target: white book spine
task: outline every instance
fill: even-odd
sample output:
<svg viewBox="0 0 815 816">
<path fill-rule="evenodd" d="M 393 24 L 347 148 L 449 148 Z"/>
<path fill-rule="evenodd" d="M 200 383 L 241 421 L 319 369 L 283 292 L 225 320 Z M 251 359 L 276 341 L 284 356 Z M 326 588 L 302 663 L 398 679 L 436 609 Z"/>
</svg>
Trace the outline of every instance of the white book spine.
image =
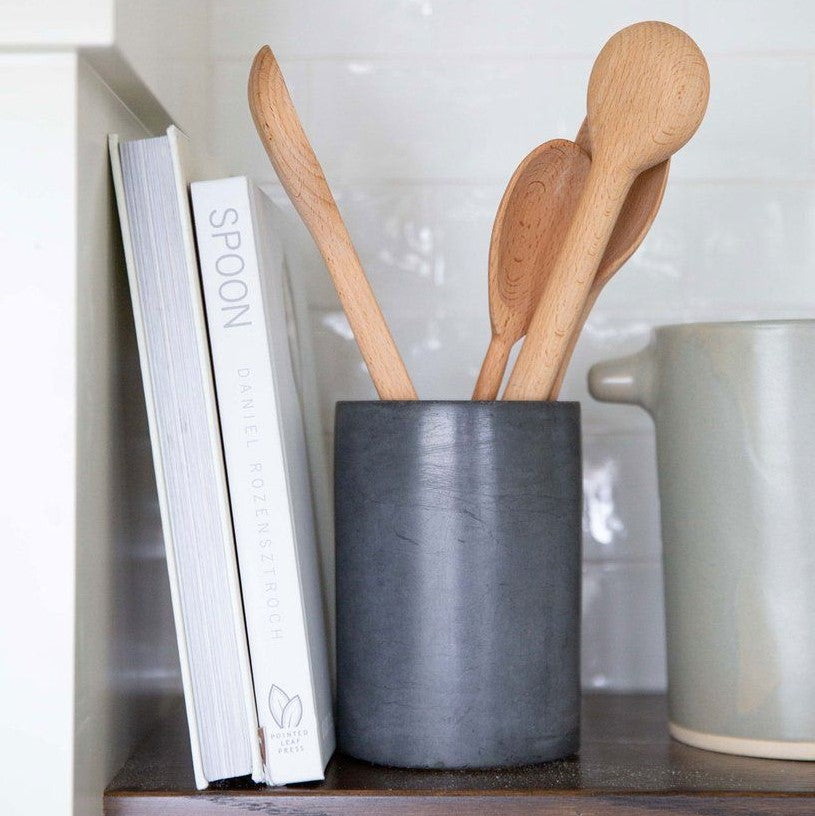
<svg viewBox="0 0 815 816">
<path fill-rule="evenodd" d="M 201 375 L 201 387 L 208 419 L 217 495 L 217 510 L 224 556 L 224 580 L 230 605 L 208 614 L 228 614 L 234 628 L 238 683 L 243 693 L 240 698 L 246 717 L 244 732 L 230 731 L 229 738 L 240 742 L 245 748 L 248 760 L 242 761 L 240 749 L 231 759 L 231 769 L 224 761 L 225 742 L 214 749 L 213 721 L 222 724 L 217 712 L 207 719 L 210 712 L 202 702 L 204 684 L 196 686 L 185 615 L 195 607 L 195 599 L 189 596 L 185 602 L 180 577 L 172 501 L 169 495 L 157 407 L 160 396 L 154 389 L 151 355 L 155 350 L 149 343 L 133 243 L 133 226 L 129 217 L 118 135 L 109 135 L 109 151 L 132 303 L 161 517 L 185 703 L 190 734 L 191 749 L 196 786 L 200 789 L 206 788 L 210 781 L 250 771 L 255 782 L 263 779 L 260 751 L 256 741 L 249 746 L 247 736 L 256 732 L 257 723 L 242 603 L 228 500 L 214 391 L 187 189 L 190 168 L 196 165 L 189 154 L 186 138 L 172 125 L 166 132 L 172 162 L 177 206 L 185 253 L 185 269 L 194 321 Z M 238 696 L 227 698 L 226 705 L 234 704 Z M 219 680 L 225 685 L 231 680 L 222 676 Z M 199 706 L 203 706 L 204 716 L 199 719 Z"/>
<path fill-rule="evenodd" d="M 191 193 L 227 471 L 257 707 L 267 781 L 274 785 L 322 779 L 324 774 L 303 603 L 280 417 L 280 403 L 267 331 L 249 183 L 244 177 L 192 184 Z"/>
</svg>

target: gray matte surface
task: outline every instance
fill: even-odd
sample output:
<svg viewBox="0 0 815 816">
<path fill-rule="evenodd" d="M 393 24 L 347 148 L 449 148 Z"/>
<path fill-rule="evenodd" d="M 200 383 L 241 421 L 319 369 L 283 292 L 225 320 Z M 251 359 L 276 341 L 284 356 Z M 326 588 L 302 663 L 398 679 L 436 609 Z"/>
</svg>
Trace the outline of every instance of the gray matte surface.
<svg viewBox="0 0 815 816">
<path fill-rule="evenodd" d="M 486 402 L 363 402 L 337 404 L 335 467 L 337 567 L 338 735 L 341 750 L 379 764 L 413 767 L 491 767 L 546 761 L 576 752 L 579 740 L 579 652 L 582 500 L 579 410 L 578 403 Z"/>
</svg>

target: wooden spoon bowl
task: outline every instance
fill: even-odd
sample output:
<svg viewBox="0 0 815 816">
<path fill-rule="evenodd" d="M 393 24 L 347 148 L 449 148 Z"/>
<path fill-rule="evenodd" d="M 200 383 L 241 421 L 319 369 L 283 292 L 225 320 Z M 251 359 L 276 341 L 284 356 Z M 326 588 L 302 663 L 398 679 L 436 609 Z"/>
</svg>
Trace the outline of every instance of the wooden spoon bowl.
<svg viewBox="0 0 815 816">
<path fill-rule="evenodd" d="M 590 167 L 589 155 L 574 143 L 567 140 L 552 140 L 537 147 L 524 158 L 511 177 L 495 217 L 489 253 L 488 283 L 492 337 L 473 395 L 475 400 L 491 400 L 497 397 L 511 347 L 524 335 L 544 290 L 549 274 L 572 218 Z"/>
</svg>

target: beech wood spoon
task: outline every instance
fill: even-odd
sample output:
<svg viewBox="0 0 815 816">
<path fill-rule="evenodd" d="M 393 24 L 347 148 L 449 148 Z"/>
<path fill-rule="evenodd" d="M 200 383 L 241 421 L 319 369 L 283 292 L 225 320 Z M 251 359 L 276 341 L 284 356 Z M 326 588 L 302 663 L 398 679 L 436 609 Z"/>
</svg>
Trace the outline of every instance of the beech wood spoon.
<svg viewBox="0 0 815 816">
<path fill-rule="evenodd" d="M 557 400 L 570 361 L 582 329 L 602 289 L 639 247 L 653 223 L 662 202 L 668 178 L 670 159 L 666 160 L 639 174 L 630 189 L 614 227 L 565 353 L 548 399 Z M 591 156 L 591 145 L 587 120 L 585 119 L 574 141 Z"/>
<path fill-rule="evenodd" d="M 346 316 L 380 398 L 388 400 L 412 400 L 418 397 L 367 279 L 319 163 L 309 143 L 292 102 L 277 62 L 270 48 L 264 45 L 258 52 L 253 62 L 248 83 L 249 105 L 258 133 L 282 185 L 313 237 L 330 273 Z"/>
<path fill-rule="evenodd" d="M 491 237 L 488 268 L 489 303 L 492 336 L 473 394 L 474 400 L 492 400 L 497 397 L 511 349 L 525 333 L 543 292 L 550 271 L 568 229 L 589 171 L 590 160 L 586 152 L 572 142 L 560 139 L 547 142 L 534 149 L 521 162 L 510 179 L 497 211 Z"/>
<path fill-rule="evenodd" d="M 587 109 L 593 156 L 585 186 L 544 296 L 537 308 L 503 398 L 514 400 L 537 400 L 549 397 L 601 260 L 629 190 L 638 175 L 668 158 L 688 141 L 701 123 L 709 97 L 709 71 L 700 49 L 686 33 L 666 23 L 648 22 L 632 25 L 615 34 L 602 49 L 594 65 L 589 83 Z"/>
<path fill-rule="evenodd" d="M 584 156 L 567 140 L 553 140 L 533 150 L 518 167 L 509 183 L 496 215 L 490 248 L 489 267 L 490 311 L 493 334 L 472 399 L 496 399 L 510 349 L 525 333 L 545 287 L 562 244 L 588 171 Z M 556 399 L 582 327 L 603 287 L 638 248 L 651 226 L 660 206 L 667 181 L 670 160 L 666 160 L 637 176 L 626 199 L 594 279 L 550 397 Z M 521 184 L 532 182 L 532 171 L 541 167 L 560 168 L 572 189 L 565 195 L 558 183 L 548 183 L 525 192 Z M 591 148 L 587 122 L 585 118 L 574 142 L 590 156 Z M 546 200 L 553 190 L 560 201 Z M 555 146 L 561 146 L 562 161 L 555 152 Z M 558 214 L 558 203 L 563 208 Z"/>
</svg>

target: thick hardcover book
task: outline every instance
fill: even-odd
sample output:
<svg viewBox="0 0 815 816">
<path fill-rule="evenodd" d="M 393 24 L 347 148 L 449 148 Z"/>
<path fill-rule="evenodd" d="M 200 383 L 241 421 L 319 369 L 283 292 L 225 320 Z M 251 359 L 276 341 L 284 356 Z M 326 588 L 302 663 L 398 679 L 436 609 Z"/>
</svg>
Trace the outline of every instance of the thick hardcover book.
<svg viewBox="0 0 815 816">
<path fill-rule="evenodd" d="M 334 746 L 330 673 L 320 581 L 314 510 L 302 410 L 296 386 L 288 326 L 283 254 L 265 215 L 265 197 L 244 177 L 192 183 L 191 194 L 243 595 L 259 723 L 263 738 L 265 775 L 271 785 L 322 779 Z"/>
<path fill-rule="evenodd" d="M 185 136 L 172 126 L 164 137 L 120 143 L 116 136 L 110 136 L 110 154 L 135 320 L 166 553 L 196 782 L 203 789 L 209 781 L 251 774 L 258 781 L 263 780 L 253 689 L 214 387 L 188 197 L 188 180 L 208 174 L 190 152 Z"/>
</svg>

